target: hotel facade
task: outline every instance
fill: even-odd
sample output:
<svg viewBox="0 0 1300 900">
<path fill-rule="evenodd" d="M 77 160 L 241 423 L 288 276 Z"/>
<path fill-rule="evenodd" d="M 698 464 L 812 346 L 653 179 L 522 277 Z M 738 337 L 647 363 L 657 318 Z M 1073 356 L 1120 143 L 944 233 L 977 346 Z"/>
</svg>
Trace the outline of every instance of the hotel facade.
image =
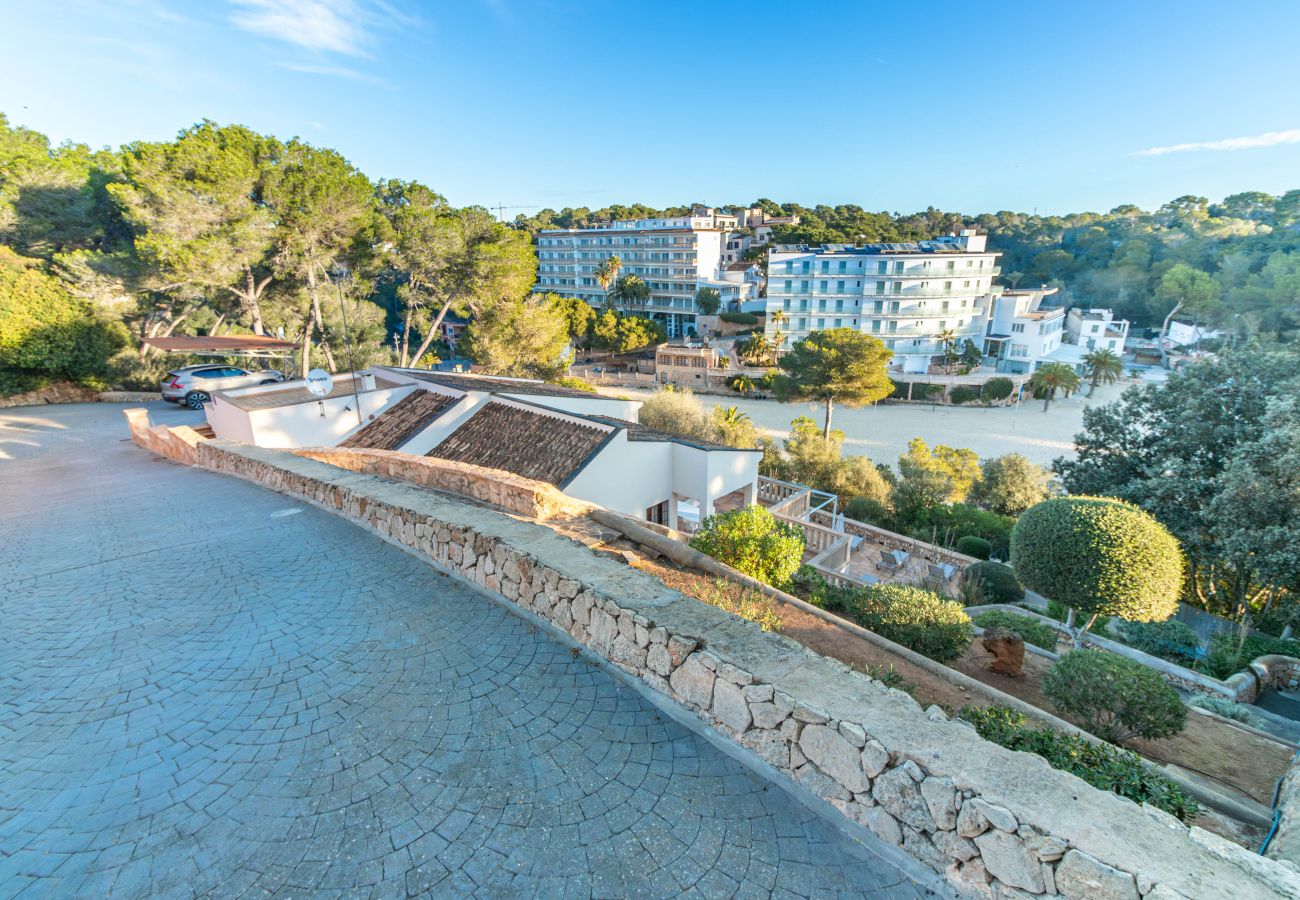
<svg viewBox="0 0 1300 900">
<path fill-rule="evenodd" d="M 983 350 L 985 324 L 994 294 L 993 280 L 1000 272 L 996 252 L 986 251 L 986 237 L 967 230 L 958 235 L 917 242 L 855 245 L 776 245 L 769 254 L 765 325 L 769 337 L 780 331 L 784 349 L 810 332 L 842 327 L 853 328 L 878 338 L 895 353 L 894 362 L 906 372 L 924 373 L 943 348 L 939 335 L 949 330 L 956 336 L 959 348 L 968 338 Z"/>
<path fill-rule="evenodd" d="M 622 264 L 618 276 L 637 275 L 650 289 L 649 299 L 632 305 L 615 304 L 616 310 L 645 316 L 663 323 L 670 337 L 681 337 L 694 327 L 696 314 L 695 295 L 700 286 L 715 286 L 724 279 L 722 268 L 724 236 L 736 228 L 737 217 L 717 214 L 712 210 L 699 210 L 688 216 L 618 221 L 583 228 L 542 230 L 537 236 L 538 272 L 537 291 L 550 291 L 582 299 L 598 309 L 606 304 L 606 292 L 596 280 L 595 270 L 611 256 L 618 256 Z"/>
</svg>

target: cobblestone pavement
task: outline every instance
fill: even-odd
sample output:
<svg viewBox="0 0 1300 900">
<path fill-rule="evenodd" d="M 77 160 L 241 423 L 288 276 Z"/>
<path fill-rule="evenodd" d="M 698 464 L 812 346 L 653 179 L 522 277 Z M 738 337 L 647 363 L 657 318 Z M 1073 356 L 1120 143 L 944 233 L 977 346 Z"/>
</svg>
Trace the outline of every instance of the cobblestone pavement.
<svg viewBox="0 0 1300 900">
<path fill-rule="evenodd" d="M 253 485 L 161 461 L 127 443 L 119 406 L 77 405 L 0 412 L 0 896 L 478 895 L 483 896 L 915 896 L 924 893 L 903 871 L 841 835 L 798 803 L 660 712 L 633 690 L 497 605 L 344 521 Z M 187 414 L 166 410 L 155 421 L 182 421 Z"/>
</svg>

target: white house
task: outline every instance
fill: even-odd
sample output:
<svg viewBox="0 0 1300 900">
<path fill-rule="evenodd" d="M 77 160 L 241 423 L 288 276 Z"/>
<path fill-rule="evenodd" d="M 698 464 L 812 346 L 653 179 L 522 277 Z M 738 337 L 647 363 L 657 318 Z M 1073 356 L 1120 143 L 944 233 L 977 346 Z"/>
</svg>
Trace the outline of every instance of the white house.
<svg viewBox="0 0 1300 900">
<path fill-rule="evenodd" d="M 1130 324 L 1127 320 L 1118 320 L 1114 319 L 1112 310 L 1101 308 L 1088 309 L 1076 307 L 1069 310 L 1066 317 L 1065 329 L 1067 341 L 1088 351 L 1100 349 L 1108 349 L 1122 356 L 1129 332 Z"/>
<path fill-rule="evenodd" d="M 661 524 L 679 525 L 679 514 L 708 516 L 722 497 L 748 504 L 757 500 L 759 450 L 741 450 L 710 442 L 676 437 L 636 424 L 640 401 L 620 400 L 534 381 L 377 366 L 360 376 L 359 386 L 374 381 L 374 389 L 362 394 L 363 422 L 357 422 L 355 398 L 351 410 L 337 404 L 351 395 L 332 396 L 321 403 L 300 400 L 301 384 L 268 386 L 218 394 L 208 413 L 215 436 L 273 447 L 331 446 L 399 451 L 499 469 L 553 484 L 568 495 Z M 337 384 L 352 380 L 340 375 Z"/>
<path fill-rule="evenodd" d="M 998 372 L 1021 374 L 1032 372 L 1047 362 L 1059 362 L 1080 369 L 1085 350 L 1064 341 L 1066 313 L 1063 308 L 1052 306 L 1058 289 L 1045 287 L 1040 289 L 1001 291 L 990 298 L 989 312 L 983 323 L 983 349 L 986 356 L 994 358 Z"/>
</svg>

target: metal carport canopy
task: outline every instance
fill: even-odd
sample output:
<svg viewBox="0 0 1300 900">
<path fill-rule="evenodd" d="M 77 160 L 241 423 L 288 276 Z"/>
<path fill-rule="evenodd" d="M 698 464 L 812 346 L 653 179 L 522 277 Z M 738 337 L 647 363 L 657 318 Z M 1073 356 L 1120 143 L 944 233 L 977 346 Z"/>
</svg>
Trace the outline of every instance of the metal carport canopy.
<svg viewBox="0 0 1300 900">
<path fill-rule="evenodd" d="M 141 339 L 141 343 L 165 352 L 198 355 L 265 357 L 275 356 L 298 349 L 298 344 L 273 337 L 261 335 L 237 335 L 233 336 L 186 336 L 146 337 Z"/>
</svg>

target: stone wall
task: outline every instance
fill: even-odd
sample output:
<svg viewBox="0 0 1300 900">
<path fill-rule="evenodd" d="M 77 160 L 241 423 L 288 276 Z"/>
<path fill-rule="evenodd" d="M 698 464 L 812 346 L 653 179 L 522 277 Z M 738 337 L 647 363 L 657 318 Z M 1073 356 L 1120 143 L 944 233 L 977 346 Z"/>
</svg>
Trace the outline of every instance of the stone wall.
<svg viewBox="0 0 1300 900">
<path fill-rule="evenodd" d="M 96 391 L 83 386 L 67 382 L 56 382 L 35 390 L 10 396 L 0 397 L 0 408 L 6 408 L 63 403 L 97 402 L 147 402 L 161 399 L 161 392 Z"/>
<path fill-rule="evenodd" d="M 152 425 L 147 410 L 137 408 L 123 411 L 127 421 L 132 441 L 139 446 L 157 454 L 190 465 L 197 464 L 196 447 L 205 439 L 188 426 L 176 426 L 172 427 Z"/>
<path fill-rule="evenodd" d="M 202 441 L 194 448 L 198 464 L 294 495 L 350 519 L 548 622 L 702 720 L 841 812 L 933 867 L 968 896 L 1110 898 L 1262 898 L 1300 895 L 1300 877 L 1293 870 L 1165 814 L 1096 789 L 1028 754 L 1014 753 L 982 740 L 966 723 L 949 720 L 937 707 L 923 712 L 911 698 L 800 645 L 667 588 L 656 579 L 589 550 L 543 526 L 373 476 L 339 469 L 308 458 L 221 441 Z"/>
<path fill-rule="evenodd" d="M 475 499 L 514 513 L 543 521 L 556 518 L 585 516 L 594 509 L 592 504 L 567 496 L 552 485 L 499 470 L 463 463 L 393 451 L 337 448 L 306 448 L 295 451 L 297 455 L 313 459 L 351 471 L 392 478 Z"/>
</svg>

